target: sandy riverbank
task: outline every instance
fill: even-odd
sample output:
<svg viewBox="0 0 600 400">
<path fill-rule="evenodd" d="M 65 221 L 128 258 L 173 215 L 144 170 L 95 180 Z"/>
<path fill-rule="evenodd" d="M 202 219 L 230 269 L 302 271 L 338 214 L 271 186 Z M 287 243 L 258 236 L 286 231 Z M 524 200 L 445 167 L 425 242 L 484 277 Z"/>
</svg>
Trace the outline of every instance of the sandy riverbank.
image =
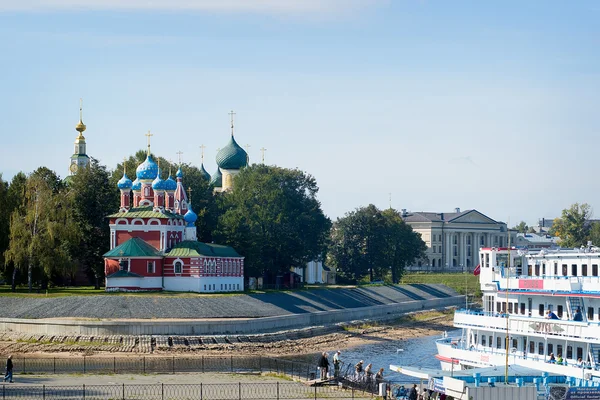
<svg viewBox="0 0 600 400">
<path fill-rule="evenodd" d="M 380 343 L 392 340 L 407 339 L 441 333 L 452 328 L 453 312 L 428 311 L 405 316 L 389 322 L 347 327 L 336 332 L 304 339 L 275 341 L 264 343 L 207 344 L 199 346 L 174 346 L 166 348 L 156 348 L 151 351 L 145 351 L 140 347 L 93 342 L 89 343 L 56 343 L 43 341 L 17 339 L 4 337 L 0 342 L 0 354 L 30 357 L 77 357 L 82 355 L 91 356 L 157 356 L 180 354 L 188 356 L 201 355 L 257 355 L 284 356 L 306 354 L 330 350 L 334 348 L 342 349 L 367 344 Z"/>
</svg>

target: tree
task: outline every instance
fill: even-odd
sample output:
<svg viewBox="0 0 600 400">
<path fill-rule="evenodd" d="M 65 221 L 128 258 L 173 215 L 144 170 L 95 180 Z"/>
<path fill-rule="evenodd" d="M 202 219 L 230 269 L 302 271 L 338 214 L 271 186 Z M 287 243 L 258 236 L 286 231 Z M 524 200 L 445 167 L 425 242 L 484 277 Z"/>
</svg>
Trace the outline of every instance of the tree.
<svg viewBox="0 0 600 400">
<path fill-rule="evenodd" d="M 420 233 L 414 232 L 411 226 L 405 223 L 398 211 L 390 208 L 382 212 L 386 222 L 385 228 L 386 232 L 385 236 L 386 244 L 384 248 L 386 261 L 386 265 L 390 266 L 393 283 L 398 283 L 404 272 L 405 267 L 413 263 L 418 259 L 424 257 L 427 247 L 425 243 L 422 239 Z"/>
<path fill-rule="evenodd" d="M 234 180 L 234 190 L 218 196 L 221 212 L 215 237 L 221 243 L 230 245 L 246 257 L 245 269 L 247 276 L 258 275 L 270 275 L 289 272 L 291 267 L 304 267 L 308 261 L 322 259 L 326 249 L 326 244 L 331 222 L 324 214 L 316 197 L 318 189 L 315 179 L 301 171 L 256 164 L 241 170 Z"/>
<path fill-rule="evenodd" d="M 520 233 L 527 233 L 529 230 L 529 228 L 526 222 L 522 221 L 521 222 L 512 228 L 512 230 L 515 230 Z"/>
<path fill-rule="evenodd" d="M 28 286 L 32 292 L 34 268 L 39 273 L 43 284 L 47 284 L 48 277 L 54 272 L 63 273 L 72 269 L 73 265 L 69 250 L 69 244 L 76 240 L 77 229 L 74 228 L 73 224 L 69 198 L 67 192 L 56 174 L 43 166 L 31 174 L 27 179 L 23 195 L 21 206 L 16 208 L 11 215 L 10 228 L 10 243 L 5 255 L 8 261 L 14 262 L 15 270 L 13 274 L 13 291 L 15 286 L 16 267 L 21 269 L 27 266 Z"/>
<path fill-rule="evenodd" d="M 10 214 L 12 210 L 9 203 L 8 187 L 8 183 L 2 179 L 2 174 L 0 174 L 0 265 L 5 265 L 3 253 L 5 252 L 8 247 L 9 242 L 10 222 Z"/>
<path fill-rule="evenodd" d="M 419 234 L 414 232 L 411 227 L 404 222 L 398 212 L 393 209 L 382 211 L 372 204 L 348 213 L 343 217 L 338 219 L 333 227 L 328 255 L 328 259 L 331 265 L 335 266 L 342 276 L 351 281 L 357 281 L 368 275 L 372 282 L 375 277 L 384 278 L 391 271 L 393 281 L 397 283 L 406 265 L 423 256 L 426 246 Z"/>
<path fill-rule="evenodd" d="M 109 222 L 106 216 L 115 211 L 114 205 L 118 203 L 119 196 L 117 190 L 109 184 L 110 175 L 105 166 L 99 164 L 98 160 L 92 158 L 86 168 L 81 169 L 72 177 L 69 187 L 69 193 L 72 199 L 72 209 L 74 222 L 78 230 L 79 242 L 73 243 L 70 250 L 72 258 L 78 261 L 89 276 L 94 278 L 95 289 L 99 289 L 104 272 L 103 254 L 110 250 L 110 235 Z"/>
<path fill-rule="evenodd" d="M 554 236 L 558 236 L 561 240 L 560 244 L 564 247 L 578 247 L 586 244 L 589 236 L 590 228 L 588 221 L 591 217 L 592 213 L 591 207 L 587 204 L 574 203 L 569 209 L 563 209 L 561 217 L 555 219 L 549 233 Z"/>
<path fill-rule="evenodd" d="M 589 239 L 592 243 L 592 244 L 596 246 L 600 246 L 600 224 L 599 222 L 596 222 L 592 223 L 590 228 Z"/>
</svg>

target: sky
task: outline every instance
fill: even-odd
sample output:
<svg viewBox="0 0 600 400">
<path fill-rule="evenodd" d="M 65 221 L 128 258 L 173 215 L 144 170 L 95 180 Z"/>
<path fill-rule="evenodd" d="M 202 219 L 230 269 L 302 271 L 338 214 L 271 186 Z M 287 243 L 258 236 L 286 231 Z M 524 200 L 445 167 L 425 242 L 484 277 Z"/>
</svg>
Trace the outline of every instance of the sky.
<svg viewBox="0 0 600 400">
<path fill-rule="evenodd" d="M 522 220 L 534 225 L 540 217 L 554 218 L 574 202 L 589 203 L 600 218 L 600 185 L 594 184 L 600 138 L 600 5 L 595 1 L 323 0 L 0 0 L 0 170 L 4 179 L 45 165 L 63 176 L 67 174 L 82 97 L 87 153 L 112 169 L 121 160 L 146 146 L 146 131 L 152 131 L 152 152 L 175 161 L 180 150 L 184 162 L 200 166 L 202 145 L 206 146 L 204 167 L 213 174 L 217 149 L 226 145 L 230 136 L 229 110 L 235 110 L 235 137 L 240 145 L 248 147 L 251 162 L 261 162 L 261 148 L 265 148 L 265 163 L 304 170 L 316 178 L 323 209 L 333 220 L 370 203 L 382 208 L 443 212 L 476 209 L 494 219 L 515 225 Z"/>
</svg>

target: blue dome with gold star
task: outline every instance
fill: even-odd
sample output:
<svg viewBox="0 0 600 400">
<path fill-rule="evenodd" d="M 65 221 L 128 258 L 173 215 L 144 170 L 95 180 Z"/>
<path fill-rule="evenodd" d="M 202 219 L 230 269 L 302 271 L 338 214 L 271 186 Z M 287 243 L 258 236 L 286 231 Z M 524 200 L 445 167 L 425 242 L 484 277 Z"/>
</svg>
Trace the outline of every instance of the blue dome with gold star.
<svg viewBox="0 0 600 400">
<path fill-rule="evenodd" d="M 220 168 L 227 169 L 240 169 L 243 167 L 247 166 L 248 160 L 248 155 L 246 151 L 241 147 L 237 143 L 232 135 L 228 144 L 217 153 L 216 160 L 217 164 Z"/>
<path fill-rule="evenodd" d="M 139 179 L 135 179 L 132 184 L 131 190 L 132 189 L 134 191 L 141 191 L 141 181 Z"/>
<path fill-rule="evenodd" d="M 161 179 L 160 174 L 160 167 L 158 170 L 158 173 L 155 179 L 152 184 L 153 191 L 154 190 L 165 190 L 166 185 L 166 181 Z"/>
<path fill-rule="evenodd" d="M 165 183 L 165 188 L 163 188 L 167 191 L 175 191 L 177 188 L 177 184 L 175 180 L 173 179 L 171 175 L 164 181 Z"/>
<path fill-rule="evenodd" d="M 154 160 L 152 154 L 148 154 L 148 155 L 145 161 L 137 167 L 136 172 L 137 178 L 141 180 L 153 180 L 157 177 L 158 173 L 158 166 Z"/>
<path fill-rule="evenodd" d="M 122 178 L 118 181 L 118 188 L 121 189 L 125 190 L 126 189 L 131 189 L 132 185 L 133 185 L 132 181 L 128 178 L 126 174 L 124 173 Z"/>
</svg>

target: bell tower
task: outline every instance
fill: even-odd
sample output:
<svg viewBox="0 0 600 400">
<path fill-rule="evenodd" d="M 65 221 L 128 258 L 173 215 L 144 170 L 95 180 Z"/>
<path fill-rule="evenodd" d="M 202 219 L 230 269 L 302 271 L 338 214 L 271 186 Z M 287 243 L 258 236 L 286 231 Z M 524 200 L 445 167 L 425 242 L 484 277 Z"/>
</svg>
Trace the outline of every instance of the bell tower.
<svg viewBox="0 0 600 400">
<path fill-rule="evenodd" d="M 74 143 L 74 152 L 71 158 L 69 169 L 69 175 L 74 175 L 79 169 L 87 166 L 89 162 L 89 158 L 86 153 L 86 142 L 83 133 L 86 129 L 86 125 L 82 121 L 82 99 L 80 99 L 80 119 L 78 123 L 75 128 L 79 133 Z"/>
</svg>

